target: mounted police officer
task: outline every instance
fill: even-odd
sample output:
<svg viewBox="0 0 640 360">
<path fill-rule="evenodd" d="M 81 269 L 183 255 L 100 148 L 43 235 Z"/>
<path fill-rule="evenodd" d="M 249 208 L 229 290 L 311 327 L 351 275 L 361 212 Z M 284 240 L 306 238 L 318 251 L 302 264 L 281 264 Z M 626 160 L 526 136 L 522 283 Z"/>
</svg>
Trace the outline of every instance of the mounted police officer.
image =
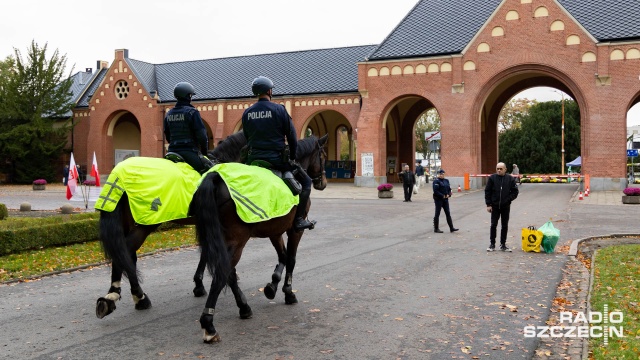
<svg viewBox="0 0 640 360">
<path fill-rule="evenodd" d="M 284 106 L 271 102 L 274 85 L 270 79 L 261 75 L 253 80 L 252 87 L 253 94 L 258 97 L 258 101 L 243 112 L 242 119 L 243 131 L 247 140 L 249 149 L 247 163 L 251 164 L 255 161 L 261 161 L 268 162 L 272 168 L 283 172 L 298 169 L 296 177 L 302 187 L 294 223 L 294 230 L 299 231 L 306 229 L 312 229 L 316 221 L 309 221 L 306 217 L 306 211 L 311 189 L 312 180 L 296 162 L 297 138 L 296 131 L 291 118 Z"/>
<path fill-rule="evenodd" d="M 191 104 L 192 96 L 196 94 L 195 89 L 189 82 L 179 82 L 174 89 L 174 96 L 177 100 L 175 107 L 170 110 L 166 115 L 164 119 L 164 134 L 169 144 L 168 151 L 179 155 L 191 166 L 197 171 L 202 173 L 209 169 L 212 164 L 205 156 L 208 150 L 208 138 L 205 126 L 198 110 Z"/>
<path fill-rule="evenodd" d="M 435 205 L 434 228 L 434 233 L 440 233 L 444 232 L 439 229 L 439 218 L 441 209 L 445 211 L 446 220 L 451 232 L 457 231 L 460 229 L 454 228 L 449 207 L 449 198 L 452 196 L 452 192 L 449 181 L 444 177 L 445 171 L 441 169 L 439 169 L 437 178 L 433 182 L 433 197 Z"/>
</svg>

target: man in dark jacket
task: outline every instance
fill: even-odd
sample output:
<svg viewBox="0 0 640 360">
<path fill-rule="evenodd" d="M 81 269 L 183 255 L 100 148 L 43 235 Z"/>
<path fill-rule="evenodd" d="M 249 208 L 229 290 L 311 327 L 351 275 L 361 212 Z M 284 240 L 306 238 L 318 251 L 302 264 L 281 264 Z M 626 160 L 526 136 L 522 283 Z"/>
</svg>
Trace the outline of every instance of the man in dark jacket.
<svg viewBox="0 0 640 360">
<path fill-rule="evenodd" d="M 487 207 L 487 211 L 491 213 L 490 242 L 490 247 L 486 250 L 490 252 L 495 250 L 495 246 L 498 220 L 501 219 L 500 251 L 513 251 L 505 245 L 508 231 L 508 225 L 510 210 L 510 203 L 518 197 L 518 190 L 515 179 L 510 175 L 506 174 L 506 165 L 501 162 L 496 165 L 497 173 L 491 175 L 488 180 L 485 190 L 485 202 Z"/>
<path fill-rule="evenodd" d="M 399 173 L 401 180 L 403 184 L 404 196 L 404 202 L 411 202 L 412 191 L 415 184 L 415 175 L 410 169 L 409 165 L 404 165 L 404 170 Z"/>
<path fill-rule="evenodd" d="M 434 233 L 440 233 L 444 232 L 439 229 L 439 218 L 441 210 L 444 210 L 447 223 L 450 229 L 450 232 L 454 232 L 460 230 L 453 226 L 452 217 L 451 219 L 449 204 L 449 199 L 452 195 L 452 191 L 448 179 L 445 179 L 445 170 L 439 169 L 437 178 L 433 182 L 433 197 L 435 205 L 434 228 Z"/>
<path fill-rule="evenodd" d="M 174 89 L 174 96 L 177 100 L 176 106 L 168 112 L 164 119 L 164 133 L 166 138 L 169 143 L 168 151 L 179 154 L 193 169 L 201 173 L 207 170 L 210 166 L 208 159 L 204 158 L 208 150 L 208 139 L 205 126 L 198 110 L 191 104 L 192 96 L 195 95 L 195 89 L 190 83 L 184 82 L 179 82 Z"/>
</svg>

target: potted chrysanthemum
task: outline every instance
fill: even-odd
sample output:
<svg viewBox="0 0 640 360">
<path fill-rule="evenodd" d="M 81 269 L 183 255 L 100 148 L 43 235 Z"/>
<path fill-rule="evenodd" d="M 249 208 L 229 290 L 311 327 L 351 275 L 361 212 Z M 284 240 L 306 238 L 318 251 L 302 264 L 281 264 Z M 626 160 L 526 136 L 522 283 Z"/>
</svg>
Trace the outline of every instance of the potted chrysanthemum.
<svg viewBox="0 0 640 360">
<path fill-rule="evenodd" d="M 622 200 L 623 204 L 640 204 L 640 188 L 630 187 L 623 189 L 623 193 Z"/>
<path fill-rule="evenodd" d="M 33 190 L 45 190 L 46 186 L 47 183 L 45 179 L 36 179 L 38 180 L 34 180 L 32 186 L 33 184 Z"/>
<path fill-rule="evenodd" d="M 388 183 L 383 183 L 385 184 L 381 184 L 377 187 L 378 191 L 378 197 L 381 198 L 393 198 L 393 193 L 392 188 L 393 190 L 393 185 Z"/>
</svg>

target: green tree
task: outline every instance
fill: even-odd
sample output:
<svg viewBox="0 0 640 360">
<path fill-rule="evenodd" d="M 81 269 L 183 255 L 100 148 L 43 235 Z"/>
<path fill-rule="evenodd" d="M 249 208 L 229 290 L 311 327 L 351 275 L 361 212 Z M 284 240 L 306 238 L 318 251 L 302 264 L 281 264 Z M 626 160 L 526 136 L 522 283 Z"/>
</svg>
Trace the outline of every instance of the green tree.
<svg viewBox="0 0 640 360">
<path fill-rule="evenodd" d="M 20 51 L 14 48 L 14 54 L 0 63 L 0 127 L 0 156 L 5 172 L 9 172 L 14 182 L 29 183 L 35 179 L 42 178 L 52 181 L 56 176 L 55 164 L 64 151 L 71 125 L 70 115 L 73 108 L 70 77 L 63 75 L 66 65 L 66 55 L 60 55 L 57 49 L 47 59 L 47 44 L 41 47 L 33 41 L 24 60 Z"/>
<path fill-rule="evenodd" d="M 422 154 L 425 159 L 429 159 L 433 151 L 429 148 L 429 141 L 425 141 L 425 132 L 431 132 L 440 130 L 440 118 L 438 113 L 435 108 L 431 108 L 425 112 L 419 117 L 417 121 L 414 129 L 416 138 L 416 152 Z"/>
<path fill-rule="evenodd" d="M 521 173 L 558 173 L 562 171 L 561 165 L 562 119 L 562 101 L 551 101 L 535 104 L 529 110 L 529 114 L 523 117 L 519 128 L 507 129 L 499 134 L 499 158 L 509 166 L 514 163 L 518 164 Z M 576 102 L 571 100 L 565 100 L 564 104 L 565 110 L 565 164 L 580 155 L 580 113 Z"/>
</svg>

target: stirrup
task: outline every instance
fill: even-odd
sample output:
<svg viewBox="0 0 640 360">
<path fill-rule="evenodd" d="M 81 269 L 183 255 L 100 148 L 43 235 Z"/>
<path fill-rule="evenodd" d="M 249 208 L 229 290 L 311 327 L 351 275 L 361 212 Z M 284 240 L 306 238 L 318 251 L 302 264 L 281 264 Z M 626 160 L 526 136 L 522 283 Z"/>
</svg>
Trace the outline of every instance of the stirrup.
<svg viewBox="0 0 640 360">
<path fill-rule="evenodd" d="M 310 221 L 304 218 L 299 218 L 294 220 L 294 229 L 299 232 L 305 229 L 310 229 L 308 230 L 314 229 L 316 222 L 317 221 Z"/>
</svg>

